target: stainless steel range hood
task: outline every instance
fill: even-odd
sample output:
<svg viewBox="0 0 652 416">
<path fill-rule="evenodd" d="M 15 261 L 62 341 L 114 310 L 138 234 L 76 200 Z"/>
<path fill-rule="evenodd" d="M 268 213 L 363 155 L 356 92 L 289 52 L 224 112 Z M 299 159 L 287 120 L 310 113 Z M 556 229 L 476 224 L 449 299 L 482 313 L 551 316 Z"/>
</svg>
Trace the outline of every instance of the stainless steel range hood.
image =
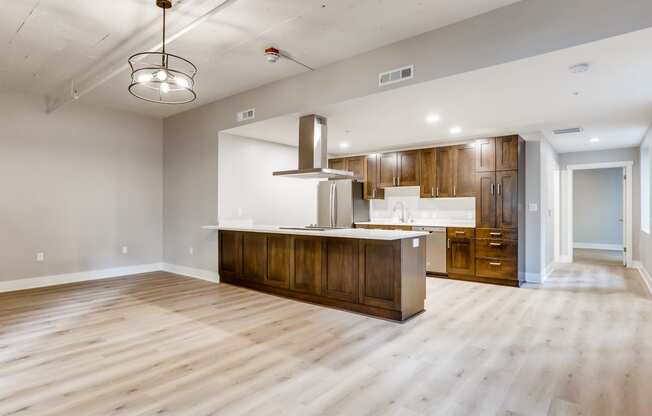
<svg viewBox="0 0 652 416">
<path fill-rule="evenodd" d="M 299 178 L 313 179 L 317 178 L 336 179 L 354 179 L 353 172 L 329 169 L 328 167 L 327 140 L 327 121 L 325 117 L 314 115 L 308 115 L 300 118 L 299 125 L 298 169 L 292 170 L 274 172 L 273 176 L 289 176 Z"/>
</svg>

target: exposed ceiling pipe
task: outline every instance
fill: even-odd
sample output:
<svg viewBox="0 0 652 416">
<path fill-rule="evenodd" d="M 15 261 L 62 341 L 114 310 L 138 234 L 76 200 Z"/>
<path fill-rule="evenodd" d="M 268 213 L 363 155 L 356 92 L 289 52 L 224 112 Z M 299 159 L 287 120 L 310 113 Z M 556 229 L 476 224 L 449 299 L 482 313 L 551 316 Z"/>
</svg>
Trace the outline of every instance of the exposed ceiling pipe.
<svg viewBox="0 0 652 416">
<path fill-rule="evenodd" d="M 65 86 L 58 88 L 51 94 L 46 97 L 46 110 L 48 114 L 66 104 L 81 97 L 95 89 L 109 80 L 117 76 L 128 68 L 127 58 L 130 54 L 125 55 L 124 63 L 116 66 L 97 76 L 96 79 L 86 86 L 81 86 L 73 80 L 68 81 Z M 177 31 L 167 38 L 166 45 L 169 44 L 192 30 L 217 13 L 234 4 L 237 0 L 223 0 L 220 4 L 193 20 L 191 23 Z M 152 47 L 147 49 L 147 51 L 158 51 L 163 47 L 162 42 L 159 42 Z M 84 79 L 91 78 L 91 75 L 76 77 Z"/>
</svg>

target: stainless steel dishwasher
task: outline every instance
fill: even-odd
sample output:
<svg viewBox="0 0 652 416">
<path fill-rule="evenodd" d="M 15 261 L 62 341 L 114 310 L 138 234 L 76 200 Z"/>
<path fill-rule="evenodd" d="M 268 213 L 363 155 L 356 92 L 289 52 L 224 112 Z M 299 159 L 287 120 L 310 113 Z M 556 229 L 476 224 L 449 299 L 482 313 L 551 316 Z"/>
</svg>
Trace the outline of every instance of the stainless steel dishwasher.
<svg viewBox="0 0 652 416">
<path fill-rule="evenodd" d="M 446 228 L 440 227 L 413 227 L 413 231 L 423 231 L 429 233 L 426 244 L 426 271 L 430 273 L 439 274 L 447 274 L 446 261 L 447 248 L 446 241 Z"/>
</svg>

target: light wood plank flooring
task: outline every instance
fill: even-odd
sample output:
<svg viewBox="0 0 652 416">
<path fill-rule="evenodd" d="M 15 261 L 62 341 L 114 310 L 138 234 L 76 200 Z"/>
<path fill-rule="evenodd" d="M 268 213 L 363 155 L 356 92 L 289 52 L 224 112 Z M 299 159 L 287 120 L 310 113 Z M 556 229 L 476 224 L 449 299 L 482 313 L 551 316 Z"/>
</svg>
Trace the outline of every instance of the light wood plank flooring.
<svg viewBox="0 0 652 416">
<path fill-rule="evenodd" d="M 554 272 L 549 289 L 520 289 L 429 278 L 427 312 L 402 325 L 271 296 L 223 284 L 217 285 L 164 273 L 158 273 L 0 295 L 0 414 L 5 415 L 374 415 L 528 415 L 652 415 L 652 303 L 633 271 L 601 265 L 573 264 Z"/>
</svg>

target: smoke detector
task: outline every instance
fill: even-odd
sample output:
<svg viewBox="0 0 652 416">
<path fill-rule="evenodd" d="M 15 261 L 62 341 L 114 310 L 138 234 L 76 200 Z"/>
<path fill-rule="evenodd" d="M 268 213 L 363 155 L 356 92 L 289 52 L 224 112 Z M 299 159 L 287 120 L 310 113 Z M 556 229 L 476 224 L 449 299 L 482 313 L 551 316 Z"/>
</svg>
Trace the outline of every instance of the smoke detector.
<svg viewBox="0 0 652 416">
<path fill-rule="evenodd" d="M 590 64 L 588 63 L 579 63 L 570 67 L 569 68 L 570 72 L 574 74 L 578 74 L 588 72 L 590 68 Z"/>
<path fill-rule="evenodd" d="M 272 47 L 267 47 L 264 52 L 267 62 L 271 63 L 275 63 L 280 59 L 281 55 L 279 49 Z"/>
</svg>

